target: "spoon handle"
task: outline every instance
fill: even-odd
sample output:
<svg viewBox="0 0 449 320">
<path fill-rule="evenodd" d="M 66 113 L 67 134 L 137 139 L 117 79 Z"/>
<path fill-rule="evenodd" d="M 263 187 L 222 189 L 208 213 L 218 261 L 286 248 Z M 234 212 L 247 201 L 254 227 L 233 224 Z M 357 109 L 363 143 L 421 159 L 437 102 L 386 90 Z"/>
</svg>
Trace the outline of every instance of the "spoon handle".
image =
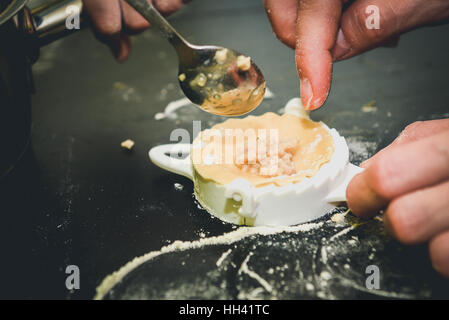
<svg viewBox="0 0 449 320">
<path fill-rule="evenodd" d="M 131 6 L 138 12 L 153 26 L 157 27 L 175 48 L 179 53 L 179 49 L 184 49 L 189 46 L 188 42 L 178 33 L 160 13 L 155 9 L 153 5 L 149 4 L 146 0 L 125 0 Z"/>
</svg>

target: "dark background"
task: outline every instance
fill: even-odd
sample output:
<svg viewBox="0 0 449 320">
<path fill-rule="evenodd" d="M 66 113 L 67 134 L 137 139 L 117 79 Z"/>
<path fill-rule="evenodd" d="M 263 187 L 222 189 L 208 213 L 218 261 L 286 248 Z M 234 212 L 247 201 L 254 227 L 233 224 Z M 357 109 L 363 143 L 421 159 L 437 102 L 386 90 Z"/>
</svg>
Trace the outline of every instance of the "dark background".
<svg viewBox="0 0 449 320">
<path fill-rule="evenodd" d="M 97 42 L 89 30 L 85 30 L 42 48 L 40 60 L 33 67 L 37 92 L 33 98 L 32 147 L 23 162 L 1 185 L 2 202 L 1 217 L 2 264 L 0 298 L 92 298 L 96 287 L 106 275 L 116 270 L 134 257 L 159 248 L 175 240 L 196 240 L 203 233 L 210 237 L 232 230 L 232 226 L 211 218 L 205 211 L 198 209 L 192 198 L 192 184 L 187 179 L 164 172 L 150 163 L 147 153 L 152 146 L 169 142 L 169 133 L 176 128 L 192 129 L 192 120 L 203 120 L 203 128 L 223 120 L 216 116 L 211 116 L 192 106 L 180 110 L 178 120 L 154 120 L 154 114 L 162 111 L 169 102 L 183 97 L 177 83 L 177 61 L 173 48 L 153 29 L 133 38 L 133 54 L 127 62 L 117 65 L 106 47 Z M 448 69 L 448 25 L 417 30 L 403 36 L 398 47 L 393 49 L 381 48 L 335 65 L 331 94 L 324 107 L 312 114 L 314 119 L 323 121 L 348 138 L 353 162 L 358 163 L 391 142 L 404 127 L 413 121 L 449 117 Z M 197 44 L 215 44 L 236 49 L 251 56 L 261 69 L 275 98 L 264 102 L 253 114 L 277 111 L 291 98 L 299 95 L 299 85 L 294 62 L 294 52 L 275 39 L 260 1 L 226 1 L 196 0 L 171 17 L 170 22 L 190 41 Z M 70 292 L 65 288 L 65 267 L 71 264 L 79 266 L 81 273 L 81 290 Z M 132 153 L 121 150 L 120 142 L 129 138 L 137 143 Z M 360 107 L 374 99 L 377 111 L 364 113 Z M 185 186 L 182 192 L 175 192 L 173 183 L 180 183 Z M 424 247 L 417 256 L 428 264 Z M 444 281 L 435 275 L 434 282 Z M 357 297 L 349 294 L 343 297 Z"/>
</svg>

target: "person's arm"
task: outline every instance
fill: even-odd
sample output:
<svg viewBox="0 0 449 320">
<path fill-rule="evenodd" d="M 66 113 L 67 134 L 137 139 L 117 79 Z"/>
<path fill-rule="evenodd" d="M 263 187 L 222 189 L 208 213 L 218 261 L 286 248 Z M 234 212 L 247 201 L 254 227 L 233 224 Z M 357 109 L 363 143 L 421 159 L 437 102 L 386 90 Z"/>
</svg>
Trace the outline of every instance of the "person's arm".
<svg viewBox="0 0 449 320">
<path fill-rule="evenodd" d="M 111 49 L 117 61 L 122 62 L 129 56 L 131 49 L 131 41 L 129 36 L 143 31 L 150 27 L 149 23 L 123 0 L 83 0 L 84 7 L 92 23 L 95 34 L 99 40 L 108 45 Z M 164 15 L 168 15 L 178 10 L 186 0 L 147 0 L 153 2 L 154 6 Z"/>
</svg>

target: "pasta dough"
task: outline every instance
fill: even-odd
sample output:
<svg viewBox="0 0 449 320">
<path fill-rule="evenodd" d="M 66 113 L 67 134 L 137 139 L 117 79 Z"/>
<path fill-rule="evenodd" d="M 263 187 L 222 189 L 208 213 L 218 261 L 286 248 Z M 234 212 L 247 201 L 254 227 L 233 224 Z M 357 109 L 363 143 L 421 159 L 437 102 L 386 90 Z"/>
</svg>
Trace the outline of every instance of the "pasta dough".
<svg viewBox="0 0 449 320">
<path fill-rule="evenodd" d="M 322 165 L 330 161 L 334 151 L 333 139 L 324 124 L 290 114 L 279 115 L 272 113 L 267 113 L 261 116 L 249 116 L 243 119 L 230 119 L 209 129 L 202 132 L 194 141 L 191 154 L 194 167 L 197 173 L 203 178 L 224 185 L 229 183 L 238 178 L 243 178 L 249 181 L 254 187 L 261 187 L 271 184 L 281 186 L 291 183 L 297 183 L 316 174 Z M 276 142 L 275 155 L 271 154 L 273 143 L 272 136 Z M 251 152 L 255 145 L 250 141 L 257 141 L 257 152 Z M 259 150 L 265 148 L 266 153 L 260 152 L 263 157 L 259 157 Z M 261 128 L 265 135 L 259 135 Z M 249 156 L 255 153 L 257 158 Z M 277 162 L 273 168 L 273 161 Z"/>
</svg>

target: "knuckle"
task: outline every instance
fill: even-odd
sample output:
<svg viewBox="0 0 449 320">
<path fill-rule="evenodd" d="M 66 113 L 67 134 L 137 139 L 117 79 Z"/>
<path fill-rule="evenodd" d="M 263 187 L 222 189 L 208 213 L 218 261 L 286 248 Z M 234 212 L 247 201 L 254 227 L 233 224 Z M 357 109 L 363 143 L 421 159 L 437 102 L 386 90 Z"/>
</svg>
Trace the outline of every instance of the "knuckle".
<svg viewBox="0 0 449 320">
<path fill-rule="evenodd" d="M 391 184 L 389 183 L 391 175 L 391 171 L 390 168 L 391 164 L 387 161 L 383 155 L 379 155 L 378 159 L 373 159 L 373 163 L 368 167 L 369 176 L 372 188 L 374 192 L 382 198 L 386 199 L 390 199 L 395 195 L 395 190 Z"/>
<path fill-rule="evenodd" d="M 419 219 L 415 219 L 417 215 L 410 210 L 414 210 L 407 204 L 407 200 L 403 198 L 398 198 L 400 199 L 393 200 L 389 205 L 386 212 L 387 219 L 395 237 L 402 243 L 407 244 L 417 244 L 420 240 L 419 235 L 420 235 L 419 231 L 420 227 L 418 220 Z"/>
<path fill-rule="evenodd" d="M 149 25 L 145 20 L 139 19 L 134 19 L 132 20 L 127 20 L 126 23 L 126 28 L 134 32 L 140 32 L 146 30 L 149 26 Z"/>
<path fill-rule="evenodd" d="M 359 40 L 360 41 L 372 43 L 380 42 L 383 39 L 381 30 L 379 29 L 369 29 L 367 26 L 367 16 L 363 6 L 362 10 L 357 10 L 356 12 L 355 19 L 354 23 L 356 28 L 354 29 L 357 31 Z"/>
<path fill-rule="evenodd" d="M 407 125 L 401 133 L 401 134 L 406 133 L 404 134 L 409 134 L 420 130 L 421 129 L 423 125 L 423 121 L 417 121 L 412 123 L 408 125 Z"/>
<path fill-rule="evenodd" d="M 294 48 L 296 43 L 296 36 L 294 32 L 287 32 L 281 29 L 277 30 L 275 32 L 276 37 L 281 41 L 281 42 L 289 47 Z"/>
<path fill-rule="evenodd" d="M 156 7 L 161 13 L 165 15 L 169 15 L 179 10 L 182 5 L 181 1 L 179 0 L 164 1 L 156 0 L 154 3 Z"/>
<path fill-rule="evenodd" d="M 406 126 L 398 136 L 396 140 L 396 142 L 401 142 L 405 141 L 412 140 L 416 134 L 420 132 L 423 126 L 423 122 L 421 121 L 416 121 Z"/>
<path fill-rule="evenodd" d="M 348 41 L 355 47 L 367 48 L 382 44 L 387 39 L 391 37 L 397 29 L 397 15 L 386 5 L 377 8 L 376 12 L 367 10 L 368 8 L 364 3 L 356 6 L 355 8 L 351 13 L 344 29 L 345 35 L 347 35 Z M 371 25 L 373 21 L 378 21 L 374 27 Z"/>
<path fill-rule="evenodd" d="M 102 35 L 107 37 L 111 37 L 118 34 L 121 30 L 121 24 L 122 23 L 113 21 L 106 19 L 99 21 L 96 24 L 95 28 L 98 33 Z"/>
</svg>

